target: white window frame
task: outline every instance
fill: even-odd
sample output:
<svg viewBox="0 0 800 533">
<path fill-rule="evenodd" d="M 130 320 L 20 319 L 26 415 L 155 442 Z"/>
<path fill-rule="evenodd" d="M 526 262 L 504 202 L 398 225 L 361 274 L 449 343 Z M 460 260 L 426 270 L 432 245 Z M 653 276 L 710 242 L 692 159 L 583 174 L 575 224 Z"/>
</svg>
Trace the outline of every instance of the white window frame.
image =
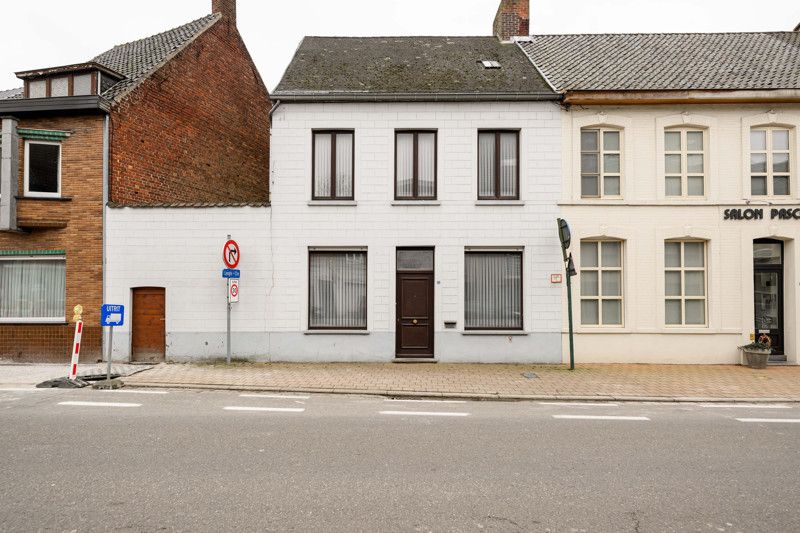
<svg viewBox="0 0 800 533">
<path fill-rule="evenodd" d="M 680 198 L 689 199 L 703 199 L 707 197 L 708 193 L 708 149 L 709 139 L 708 130 L 704 128 L 694 127 L 668 127 L 663 130 L 664 143 L 663 158 L 664 156 L 663 189 L 665 198 L 670 199 L 676 199 Z M 688 169 L 688 155 L 702 155 L 703 159 L 703 170 L 702 174 L 703 182 L 703 195 L 690 195 L 688 192 L 689 177 L 696 177 L 702 175 L 697 173 L 690 173 Z M 681 174 L 669 174 L 666 168 L 666 157 L 670 155 L 679 155 L 681 158 Z M 690 151 L 688 145 L 688 133 L 701 133 L 703 137 L 703 151 Z M 666 179 L 675 177 L 680 177 L 681 181 L 681 195 L 668 195 L 666 189 Z M 679 133 L 681 140 L 680 150 L 676 151 L 667 149 L 666 142 L 666 135 L 670 133 Z"/>
<path fill-rule="evenodd" d="M 583 199 L 613 199 L 618 200 L 624 198 L 624 169 L 625 163 L 624 159 L 625 155 L 624 146 L 625 141 L 624 136 L 624 129 L 620 127 L 598 125 L 596 126 L 584 126 L 580 128 L 578 137 L 579 141 L 578 147 L 579 151 L 578 165 L 579 169 L 579 196 Z M 598 162 L 598 195 L 584 195 L 582 186 L 583 182 L 584 171 L 582 161 L 584 153 L 596 153 L 599 155 Z M 598 152 L 584 152 L 582 145 L 582 139 L 583 133 L 591 131 L 598 132 Z M 615 151 L 611 150 L 605 150 L 604 145 L 604 137 L 606 132 L 614 132 L 619 134 L 619 150 Z M 619 195 L 609 195 L 605 194 L 605 180 L 607 175 L 619 177 Z M 606 173 L 604 163 L 606 155 L 618 155 L 619 159 L 619 173 Z"/>
<path fill-rule="evenodd" d="M 24 180 L 25 196 L 35 198 L 60 198 L 62 189 L 62 143 L 58 142 L 31 140 L 25 140 L 24 147 Z M 30 191 L 29 184 L 29 171 L 30 161 L 29 148 L 31 144 L 48 145 L 58 146 L 59 150 L 58 159 L 57 181 L 58 189 L 56 193 L 48 193 L 44 192 Z"/>
<path fill-rule="evenodd" d="M 709 277 L 708 270 L 709 258 L 708 241 L 697 239 L 669 239 L 664 241 L 664 324 L 666 328 L 707 328 L 709 324 Z M 686 272 L 704 272 L 704 296 L 686 296 Z M 685 247 L 686 243 L 698 243 L 703 245 L 703 267 L 686 267 L 685 260 Z M 702 300 L 704 304 L 704 324 L 686 324 L 686 301 Z M 681 296 L 667 296 L 666 291 L 666 272 L 679 272 L 681 277 Z M 666 301 L 679 301 L 681 305 L 681 324 L 667 324 Z M 680 267 L 668 267 L 666 263 L 666 245 L 672 243 L 680 243 Z"/>
<path fill-rule="evenodd" d="M 580 323 L 582 328 L 612 328 L 617 329 L 625 327 L 625 276 L 624 272 L 625 256 L 625 241 L 611 238 L 601 239 L 588 238 L 580 241 L 580 245 L 587 243 L 594 243 L 598 244 L 598 263 L 597 267 L 587 267 L 579 266 L 579 270 L 581 277 L 584 272 L 596 272 L 598 275 L 598 295 L 594 296 L 585 296 L 581 288 L 580 299 L 581 307 L 584 301 L 598 301 L 598 324 L 584 324 L 581 317 Z M 620 267 L 606 267 L 602 265 L 602 246 L 606 243 L 618 243 L 620 247 Z M 603 272 L 620 272 L 620 296 L 605 296 L 603 293 L 603 287 L 602 280 Z M 616 300 L 620 301 L 620 317 L 621 319 L 619 324 L 605 324 L 603 318 L 602 305 L 604 300 Z M 582 263 L 583 257 L 581 252 L 580 262 Z"/>
<path fill-rule="evenodd" d="M 62 324 L 67 322 L 66 314 L 64 316 L 58 317 L 0 317 L 0 324 Z M 25 255 L 15 256 L 4 256 L 0 257 L 0 261 L 12 261 L 16 262 L 27 261 L 59 261 L 64 263 L 65 271 L 65 279 L 66 277 L 66 256 L 62 255 Z M 66 301 L 66 283 L 65 285 L 65 303 Z M 66 309 L 63 311 L 66 313 Z"/>
<path fill-rule="evenodd" d="M 787 199 L 792 198 L 795 186 L 794 172 L 795 162 L 792 151 L 794 131 L 792 127 L 777 125 L 764 125 L 750 127 L 750 136 L 748 160 L 748 170 L 749 196 L 754 199 L 765 198 Z M 773 164 L 775 153 L 787 154 L 789 162 L 789 173 L 775 173 Z M 788 142 L 789 146 L 787 150 L 775 150 L 773 145 L 774 131 L 786 131 L 788 135 Z M 764 154 L 766 158 L 766 173 L 753 173 L 752 168 L 752 158 L 753 154 Z M 787 195 L 775 195 L 774 190 L 774 177 L 787 177 L 789 182 L 789 190 Z M 753 176 L 766 177 L 767 185 L 766 195 L 757 195 L 753 193 L 752 180 Z M 766 141 L 765 150 L 754 150 L 752 143 L 752 133 L 760 131 L 765 133 Z"/>
</svg>

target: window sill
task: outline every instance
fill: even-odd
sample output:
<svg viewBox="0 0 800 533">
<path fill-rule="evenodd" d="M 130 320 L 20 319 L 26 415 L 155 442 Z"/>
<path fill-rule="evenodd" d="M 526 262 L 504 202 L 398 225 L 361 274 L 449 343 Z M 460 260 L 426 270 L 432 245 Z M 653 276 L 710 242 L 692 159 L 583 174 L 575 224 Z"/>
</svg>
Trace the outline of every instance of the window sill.
<svg viewBox="0 0 800 533">
<path fill-rule="evenodd" d="M 475 206 L 525 206 L 525 201 L 521 200 L 479 200 L 475 202 Z"/>
<path fill-rule="evenodd" d="M 358 206 L 357 201 L 351 200 L 313 200 L 308 202 L 308 206 L 330 206 L 328 207 L 337 206 Z"/>
<path fill-rule="evenodd" d="M 467 336 L 502 336 L 506 337 L 511 336 L 529 336 L 528 332 L 520 330 L 468 330 L 462 332 L 462 335 Z"/>
<path fill-rule="evenodd" d="M 308 330 L 304 331 L 304 335 L 353 335 L 364 336 L 372 334 L 367 330 L 341 330 L 334 329 L 330 330 Z"/>
<path fill-rule="evenodd" d="M 65 202 L 69 202 L 73 200 L 73 197 L 69 196 L 44 196 L 28 195 L 23 196 L 16 196 L 15 198 L 18 200 L 33 200 L 42 201 Z"/>
<path fill-rule="evenodd" d="M 440 206 L 441 202 L 437 200 L 396 200 L 391 202 L 391 206 Z"/>
</svg>

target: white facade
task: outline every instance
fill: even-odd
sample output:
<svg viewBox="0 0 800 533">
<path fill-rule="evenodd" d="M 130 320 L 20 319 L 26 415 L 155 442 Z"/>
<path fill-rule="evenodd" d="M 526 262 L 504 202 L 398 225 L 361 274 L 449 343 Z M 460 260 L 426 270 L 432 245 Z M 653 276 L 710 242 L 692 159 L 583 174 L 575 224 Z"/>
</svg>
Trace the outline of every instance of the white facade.
<svg viewBox="0 0 800 533">
<path fill-rule="evenodd" d="M 435 247 L 435 359 L 444 362 L 559 362 L 561 357 L 560 312 L 561 285 L 551 284 L 550 275 L 562 272 L 556 229 L 557 207 L 561 184 L 561 108 L 552 103 L 343 103 L 339 104 L 282 104 L 273 115 L 271 154 L 271 250 L 274 261 L 274 286 L 268 298 L 267 311 L 271 359 L 283 361 L 391 361 L 395 359 L 396 304 L 395 257 L 397 247 Z M 472 249 L 520 250 L 523 255 L 523 304 L 524 326 L 521 331 L 464 331 L 465 252 Z M 314 331 L 309 328 L 309 250 L 367 250 L 367 328 L 362 331 Z M 435 130 L 438 135 L 438 194 L 435 201 L 399 202 L 394 199 L 395 159 L 395 131 L 408 129 Z M 316 130 L 353 130 L 355 142 L 354 201 L 312 201 L 312 132 Z M 477 201 L 478 131 L 486 129 L 519 130 L 520 192 L 519 201 Z"/>
<path fill-rule="evenodd" d="M 784 351 L 788 363 L 800 363 L 800 330 L 797 312 L 800 307 L 799 269 L 800 209 L 800 106 L 782 105 L 726 105 L 591 107 L 563 113 L 563 171 L 565 182 L 560 203 L 562 215 L 569 221 L 573 234 L 573 251 L 577 269 L 581 271 L 581 240 L 621 240 L 623 249 L 623 319 L 621 325 L 582 325 L 581 304 L 584 293 L 595 294 L 593 285 L 583 291 L 578 277 L 574 293 L 577 361 L 584 362 L 687 363 L 713 364 L 741 362 L 737 347 L 749 343 L 758 334 L 755 321 L 753 240 L 768 238 L 784 243 L 783 322 Z M 667 325 L 665 241 L 697 241 L 705 244 L 706 322 L 698 325 Z M 581 192 L 581 129 L 606 128 L 621 131 L 621 193 L 618 197 L 584 198 Z M 790 195 L 753 196 L 751 189 L 751 128 L 788 129 L 790 142 Z M 678 128 L 703 131 L 705 194 L 697 197 L 666 197 L 665 131 Z M 763 219 L 725 219 L 728 209 L 762 210 Z M 753 217 L 755 211 L 742 211 Z"/>
</svg>

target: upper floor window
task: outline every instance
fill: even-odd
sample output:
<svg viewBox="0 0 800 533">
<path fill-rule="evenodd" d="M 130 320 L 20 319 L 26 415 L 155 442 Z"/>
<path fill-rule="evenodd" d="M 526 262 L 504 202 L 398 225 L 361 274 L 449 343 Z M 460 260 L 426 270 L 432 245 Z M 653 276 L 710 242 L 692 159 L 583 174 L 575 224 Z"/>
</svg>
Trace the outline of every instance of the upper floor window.
<svg viewBox="0 0 800 533">
<path fill-rule="evenodd" d="M 751 192 L 753 196 L 786 196 L 790 195 L 791 168 L 790 129 L 775 127 L 752 128 L 750 141 L 751 181 Z"/>
<path fill-rule="evenodd" d="M 587 326 L 623 326 L 623 278 L 622 241 L 581 241 L 580 273 L 581 285 L 581 324 Z"/>
<path fill-rule="evenodd" d="M 25 148 L 24 175 L 25 181 L 25 196 L 58 197 L 61 192 L 61 147 L 59 143 L 39 141 L 25 141 Z"/>
<path fill-rule="evenodd" d="M 437 160 L 436 150 L 437 140 L 437 132 L 423 131 L 397 131 L 396 136 L 396 165 L 395 196 L 396 200 L 431 200 L 436 199 L 437 191 L 436 180 L 437 170 L 436 166 Z"/>
<path fill-rule="evenodd" d="M 354 200 L 354 131 L 314 131 L 313 136 L 313 153 L 312 198 L 316 200 Z"/>
<path fill-rule="evenodd" d="M 664 143 L 665 151 L 665 195 L 669 197 L 701 197 L 705 195 L 705 131 L 696 129 L 672 129 L 666 131 Z"/>
<path fill-rule="evenodd" d="M 519 199 L 519 131 L 480 131 L 478 138 L 478 200 L 514 200 Z"/>
<path fill-rule="evenodd" d="M 701 241 L 666 241 L 665 246 L 665 317 L 667 326 L 706 326 L 707 306 L 707 278 L 706 243 Z"/>
<path fill-rule="evenodd" d="M 583 128 L 581 132 L 581 196 L 586 198 L 621 197 L 621 131 L 607 128 Z"/>
</svg>

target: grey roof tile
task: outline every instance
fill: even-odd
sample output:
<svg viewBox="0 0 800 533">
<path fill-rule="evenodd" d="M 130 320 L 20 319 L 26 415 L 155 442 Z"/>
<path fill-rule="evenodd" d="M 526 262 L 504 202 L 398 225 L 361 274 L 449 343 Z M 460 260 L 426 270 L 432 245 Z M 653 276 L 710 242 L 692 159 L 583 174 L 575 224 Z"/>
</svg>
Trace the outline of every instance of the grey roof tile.
<svg viewBox="0 0 800 533">
<path fill-rule="evenodd" d="M 317 97 L 336 95 L 359 97 L 374 97 L 382 95 L 505 94 L 554 94 L 546 82 L 516 45 L 500 43 L 496 37 L 305 37 L 272 96 L 277 99 L 287 95 Z M 481 63 L 482 59 L 500 61 L 501 69 L 485 69 Z"/>
<path fill-rule="evenodd" d="M 518 43 L 552 84 L 561 91 L 638 90 L 726 90 L 793 89 L 800 88 L 800 32 L 774 32 L 770 33 L 630 34 L 537 35 L 531 37 L 531 41 Z"/>
<path fill-rule="evenodd" d="M 119 45 L 97 56 L 92 60 L 125 76 L 125 78 L 105 91 L 102 95 L 110 100 L 117 100 L 134 88 L 148 77 L 201 33 L 219 20 L 220 14 L 209 15 L 176 28 L 142 39 L 128 43 Z"/>
<path fill-rule="evenodd" d="M 23 95 L 24 88 L 20 87 L 15 89 L 5 90 L 0 91 L 0 100 L 21 99 Z"/>
</svg>

